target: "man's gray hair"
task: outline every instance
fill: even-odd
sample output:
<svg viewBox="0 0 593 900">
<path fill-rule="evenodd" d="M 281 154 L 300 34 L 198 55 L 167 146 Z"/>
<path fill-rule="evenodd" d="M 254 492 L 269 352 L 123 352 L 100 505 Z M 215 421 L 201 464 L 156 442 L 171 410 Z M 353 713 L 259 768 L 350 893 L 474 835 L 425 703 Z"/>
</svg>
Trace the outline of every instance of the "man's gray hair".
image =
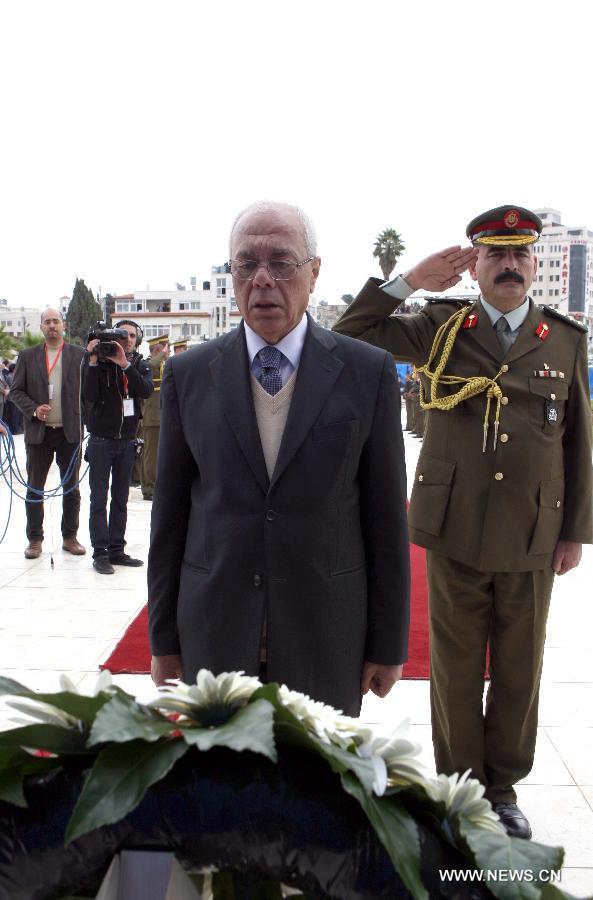
<svg viewBox="0 0 593 900">
<path fill-rule="evenodd" d="M 232 225 L 229 238 L 229 255 L 232 255 L 232 241 L 235 228 L 241 219 L 248 214 L 259 213 L 264 213 L 272 211 L 289 211 L 295 214 L 299 221 L 301 228 L 305 244 L 306 252 L 308 256 L 317 256 L 317 237 L 314 225 L 310 218 L 300 207 L 283 202 L 265 201 L 259 201 L 244 208 L 236 217 Z"/>
</svg>

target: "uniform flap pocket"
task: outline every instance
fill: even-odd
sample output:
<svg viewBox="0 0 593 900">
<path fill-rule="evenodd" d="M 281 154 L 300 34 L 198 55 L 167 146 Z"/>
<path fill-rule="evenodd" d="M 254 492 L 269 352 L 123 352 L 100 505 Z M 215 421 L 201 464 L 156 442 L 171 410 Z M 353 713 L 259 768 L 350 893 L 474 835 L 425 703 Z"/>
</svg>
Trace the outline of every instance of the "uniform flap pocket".
<svg viewBox="0 0 593 900">
<path fill-rule="evenodd" d="M 553 480 L 540 482 L 540 507 L 560 509 L 563 503 L 565 488 L 564 479 L 557 479 Z"/>
<path fill-rule="evenodd" d="M 456 465 L 455 461 L 436 458 L 427 454 L 423 454 L 418 464 L 415 479 L 415 483 L 427 485 L 446 485 L 451 484 L 453 477 Z"/>
<path fill-rule="evenodd" d="M 529 386 L 530 392 L 547 399 L 552 399 L 552 394 L 555 394 L 555 399 L 564 400 L 568 399 L 568 384 L 562 380 L 550 378 L 541 378 L 540 377 L 529 377 Z"/>
<path fill-rule="evenodd" d="M 340 438 L 344 439 L 354 432 L 358 429 L 358 420 L 348 420 L 324 425 L 318 425 L 312 429 L 312 438 L 316 441 L 328 440 Z"/>
</svg>

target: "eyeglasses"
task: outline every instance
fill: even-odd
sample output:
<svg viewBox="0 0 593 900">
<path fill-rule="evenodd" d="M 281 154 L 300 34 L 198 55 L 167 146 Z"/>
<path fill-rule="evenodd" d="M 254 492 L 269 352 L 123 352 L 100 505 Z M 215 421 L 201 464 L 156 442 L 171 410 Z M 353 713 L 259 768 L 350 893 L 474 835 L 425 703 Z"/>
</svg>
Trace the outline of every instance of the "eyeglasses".
<svg viewBox="0 0 593 900">
<path fill-rule="evenodd" d="M 250 259 L 230 260 L 231 275 L 242 280 L 252 280 L 255 276 L 260 267 L 264 267 L 272 279 L 277 280 L 289 280 L 295 277 L 299 268 L 315 259 L 314 255 L 298 263 L 282 259 L 272 259 L 264 263 Z"/>
</svg>

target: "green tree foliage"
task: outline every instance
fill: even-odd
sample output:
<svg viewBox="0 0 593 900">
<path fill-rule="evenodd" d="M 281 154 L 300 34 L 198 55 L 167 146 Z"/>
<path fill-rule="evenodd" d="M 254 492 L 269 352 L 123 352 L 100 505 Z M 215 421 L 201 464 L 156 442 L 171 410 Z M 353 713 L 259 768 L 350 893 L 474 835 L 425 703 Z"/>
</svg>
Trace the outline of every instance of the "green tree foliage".
<svg viewBox="0 0 593 900">
<path fill-rule="evenodd" d="M 12 351 L 18 349 L 18 343 L 11 335 L 5 332 L 5 328 L 3 324 L 0 324 L 0 357 L 3 358 L 12 356 Z"/>
<path fill-rule="evenodd" d="M 345 304 L 350 305 L 350 303 L 354 300 L 354 296 L 351 294 L 345 294 L 341 296 L 341 299 Z"/>
<path fill-rule="evenodd" d="M 43 334 L 33 334 L 27 329 L 22 337 L 16 339 L 17 348 L 19 351 L 36 345 L 44 342 Z"/>
<path fill-rule="evenodd" d="M 104 307 L 106 311 L 105 319 L 109 327 L 113 327 L 113 322 L 115 318 L 115 296 L 108 292 L 104 297 Z"/>
<path fill-rule="evenodd" d="M 89 330 L 98 320 L 102 319 L 102 311 L 101 307 L 94 297 L 92 292 L 85 284 L 83 279 L 77 278 L 69 307 L 66 321 L 68 338 L 74 343 L 85 345 Z"/>
<path fill-rule="evenodd" d="M 385 281 L 388 281 L 398 259 L 404 251 L 405 246 L 399 233 L 392 228 L 386 228 L 376 237 L 373 256 L 378 258 L 380 267 L 384 277 Z"/>
</svg>

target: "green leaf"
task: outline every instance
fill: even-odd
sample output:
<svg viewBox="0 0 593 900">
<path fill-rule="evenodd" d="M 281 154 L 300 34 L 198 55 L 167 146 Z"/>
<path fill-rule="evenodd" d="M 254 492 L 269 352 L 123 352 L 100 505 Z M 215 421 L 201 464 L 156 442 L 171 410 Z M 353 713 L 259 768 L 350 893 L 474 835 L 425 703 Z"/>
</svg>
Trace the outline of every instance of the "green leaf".
<svg viewBox="0 0 593 900">
<path fill-rule="evenodd" d="M 170 735 L 173 731 L 178 730 L 178 726 L 169 719 L 138 703 L 128 695 L 114 695 L 99 711 L 94 721 L 88 741 L 89 746 L 107 742 L 124 743 L 131 740 L 140 739 L 151 742 L 155 741 L 164 736 Z"/>
<path fill-rule="evenodd" d="M 579 900 L 574 895 L 570 894 L 553 884 L 546 884 L 542 889 L 540 894 L 541 900 Z M 583 900 L 593 900 L 593 896 L 589 896 L 588 898 L 583 898 Z"/>
<path fill-rule="evenodd" d="M 377 836 L 385 848 L 397 872 L 415 900 L 428 900 L 429 896 L 421 877 L 421 865 L 420 842 L 416 823 L 406 810 L 400 806 L 396 797 L 381 797 L 369 796 L 357 779 L 350 773 L 344 773 L 341 777 L 343 789 L 359 802 L 374 829 Z"/>
<path fill-rule="evenodd" d="M 0 748 L 14 747 L 28 747 L 34 749 L 40 749 L 61 754 L 73 754 L 86 753 L 85 738 L 83 733 L 76 730 L 48 724 L 41 724 L 37 725 L 29 725 L 6 731 L 0 733 Z"/>
<path fill-rule="evenodd" d="M 20 766 L 16 766 L 11 768 L 4 768 L 0 773 L 0 800 L 10 803 L 19 807 L 26 808 L 27 804 L 23 791 L 24 772 Z"/>
<path fill-rule="evenodd" d="M 278 761 L 274 738 L 274 710 L 272 704 L 266 700 L 261 699 L 249 704 L 237 712 L 223 725 L 212 728 L 200 728 L 183 725 L 179 728 L 187 745 L 195 745 L 204 752 L 215 746 L 222 746 L 237 751 L 249 750 L 253 752 L 262 754 L 274 762 Z"/>
<path fill-rule="evenodd" d="M 537 879 L 541 871 L 559 870 L 563 862 L 564 852 L 562 848 L 550 847 L 533 842 L 511 837 L 478 827 L 465 817 L 459 815 L 458 824 L 460 833 L 467 843 L 474 857 L 476 867 L 485 871 L 486 875 L 484 881 L 493 895 L 504 900 L 528 900 L 541 897 L 542 886 L 548 882 Z M 488 872 L 492 873 L 492 877 L 487 877 Z"/>
<path fill-rule="evenodd" d="M 23 784 L 25 776 L 41 776 L 60 765 L 60 761 L 56 758 L 38 757 L 21 750 L 14 751 L 14 748 L 10 753 L 10 760 L 0 770 L 0 799 L 26 809 L 27 803 L 23 791 Z"/>
<path fill-rule="evenodd" d="M 112 694 L 104 691 L 95 696 L 88 696 L 70 692 L 42 693 L 32 690 L 9 678 L 0 677 L 0 694 L 26 697 L 50 704 L 82 721 L 87 726 L 91 725 L 99 709 L 110 700 Z"/>
<path fill-rule="evenodd" d="M 100 752 L 86 780 L 66 830 L 65 841 L 66 845 L 82 835 L 99 827 L 119 821 L 139 804 L 148 788 L 164 777 L 172 767 L 187 751 L 187 746 L 182 740 L 161 742 L 157 744 L 148 744 L 140 739 L 126 744 L 112 744 Z"/>
</svg>

